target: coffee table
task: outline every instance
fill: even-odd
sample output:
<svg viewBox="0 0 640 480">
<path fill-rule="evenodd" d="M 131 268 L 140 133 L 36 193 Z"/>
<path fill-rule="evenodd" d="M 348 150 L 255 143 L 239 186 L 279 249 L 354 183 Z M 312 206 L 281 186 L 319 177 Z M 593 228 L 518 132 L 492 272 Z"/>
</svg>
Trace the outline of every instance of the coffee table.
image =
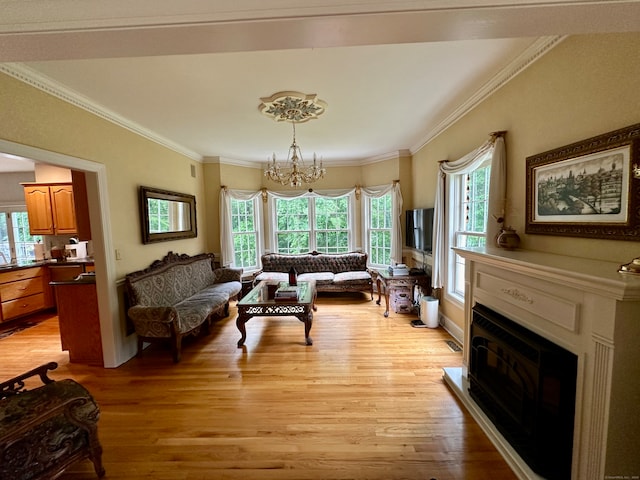
<svg viewBox="0 0 640 480">
<path fill-rule="evenodd" d="M 246 330 L 245 325 L 248 320 L 257 316 L 294 316 L 305 324 L 305 337 L 306 345 L 313 345 L 312 339 L 309 335 L 312 326 L 313 316 L 313 311 L 317 310 L 315 303 L 317 294 L 315 280 L 309 281 L 298 281 L 297 283 L 300 288 L 298 299 L 286 300 L 277 300 L 268 298 L 268 281 L 262 281 L 237 303 L 238 314 L 236 325 L 241 334 L 241 338 L 236 346 L 242 347 L 246 339 Z"/>
</svg>

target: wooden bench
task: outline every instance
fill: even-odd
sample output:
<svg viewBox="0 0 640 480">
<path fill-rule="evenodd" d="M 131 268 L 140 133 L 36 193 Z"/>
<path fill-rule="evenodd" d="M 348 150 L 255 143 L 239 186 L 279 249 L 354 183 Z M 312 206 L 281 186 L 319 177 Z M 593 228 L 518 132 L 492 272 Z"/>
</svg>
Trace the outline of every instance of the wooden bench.
<svg viewBox="0 0 640 480">
<path fill-rule="evenodd" d="M 68 467 L 79 460 L 90 459 L 99 478 L 106 474 L 101 461 L 102 451 L 97 432 L 97 423 L 100 411 L 92 396 L 83 386 L 71 379 L 55 381 L 47 376 L 48 371 L 57 368 L 57 364 L 52 362 L 36 368 L 0 384 L 0 479 L 55 479 Z M 38 379 L 28 380 L 38 375 L 42 385 L 27 390 L 27 384 Z"/>
</svg>

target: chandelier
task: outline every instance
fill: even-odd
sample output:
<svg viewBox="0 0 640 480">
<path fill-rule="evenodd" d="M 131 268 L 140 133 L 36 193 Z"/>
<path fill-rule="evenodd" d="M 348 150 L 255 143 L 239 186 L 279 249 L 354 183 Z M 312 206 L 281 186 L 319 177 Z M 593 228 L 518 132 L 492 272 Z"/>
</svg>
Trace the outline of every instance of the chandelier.
<svg viewBox="0 0 640 480">
<path fill-rule="evenodd" d="M 315 152 L 313 156 L 313 164 L 309 165 L 305 163 L 300 147 L 296 141 L 296 123 L 301 123 L 316 118 L 325 111 L 326 103 L 318 99 L 316 95 L 307 95 L 297 92 L 278 92 L 270 97 L 261 99 L 263 103 L 259 107 L 261 112 L 277 121 L 287 121 L 292 123 L 293 129 L 293 140 L 288 152 L 286 164 L 278 164 L 275 153 L 268 159 L 264 174 L 268 178 L 283 185 L 289 185 L 293 187 L 300 186 L 305 183 L 312 183 L 325 176 L 326 171 L 320 159 L 319 166 Z"/>
<path fill-rule="evenodd" d="M 313 154 L 313 165 L 306 165 L 303 159 L 301 150 L 299 146 L 296 142 L 295 131 L 295 122 L 293 122 L 293 140 L 289 150 L 286 165 L 282 166 L 277 162 L 275 152 L 269 162 L 269 159 L 264 174 L 271 180 L 277 182 L 283 185 L 300 186 L 304 183 L 312 183 L 324 176 L 326 172 L 321 159 L 318 167 L 316 153 Z"/>
</svg>

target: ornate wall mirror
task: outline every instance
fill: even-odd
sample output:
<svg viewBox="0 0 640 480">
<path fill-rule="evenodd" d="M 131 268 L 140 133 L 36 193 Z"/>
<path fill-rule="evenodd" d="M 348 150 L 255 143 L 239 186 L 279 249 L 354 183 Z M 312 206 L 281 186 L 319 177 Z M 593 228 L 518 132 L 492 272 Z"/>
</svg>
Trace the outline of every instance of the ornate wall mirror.
<svg viewBox="0 0 640 480">
<path fill-rule="evenodd" d="M 195 196 L 148 187 L 140 186 L 139 191 L 142 233 L 142 244 L 197 237 L 196 206 Z"/>
</svg>

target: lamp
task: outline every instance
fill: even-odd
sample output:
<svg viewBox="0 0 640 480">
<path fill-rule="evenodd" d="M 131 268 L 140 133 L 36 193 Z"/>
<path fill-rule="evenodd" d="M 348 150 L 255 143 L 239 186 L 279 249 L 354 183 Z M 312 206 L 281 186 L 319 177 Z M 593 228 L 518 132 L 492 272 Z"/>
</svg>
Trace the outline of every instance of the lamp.
<svg viewBox="0 0 640 480">
<path fill-rule="evenodd" d="M 315 152 L 313 156 L 313 165 L 305 164 L 300 147 L 296 141 L 296 123 L 301 123 L 316 118 L 323 113 L 326 107 L 326 103 L 318 99 L 316 94 L 307 95 L 299 92 L 285 91 L 278 92 L 267 98 L 261 98 L 260 111 L 276 121 L 287 121 L 293 124 L 293 140 L 288 152 L 286 164 L 281 164 L 277 162 L 275 153 L 268 159 L 264 174 L 268 178 L 283 185 L 289 185 L 295 187 L 300 186 L 305 183 L 311 183 L 323 178 L 326 172 L 321 159 L 319 165 Z"/>
<path fill-rule="evenodd" d="M 326 172 L 321 159 L 318 167 L 316 153 L 313 154 L 313 164 L 307 166 L 304 162 L 300 148 L 296 141 L 295 130 L 295 122 L 292 122 L 293 128 L 293 140 L 288 152 L 287 161 L 283 167 L 277 162 L 275 152 L 268 161 L 264 174 L 271 180 L 279 183 L 283 185 L 289 185 L 294 187 L 302 185 L 304 183 L 312 183 L 324 176 Z"/>
</svg>

